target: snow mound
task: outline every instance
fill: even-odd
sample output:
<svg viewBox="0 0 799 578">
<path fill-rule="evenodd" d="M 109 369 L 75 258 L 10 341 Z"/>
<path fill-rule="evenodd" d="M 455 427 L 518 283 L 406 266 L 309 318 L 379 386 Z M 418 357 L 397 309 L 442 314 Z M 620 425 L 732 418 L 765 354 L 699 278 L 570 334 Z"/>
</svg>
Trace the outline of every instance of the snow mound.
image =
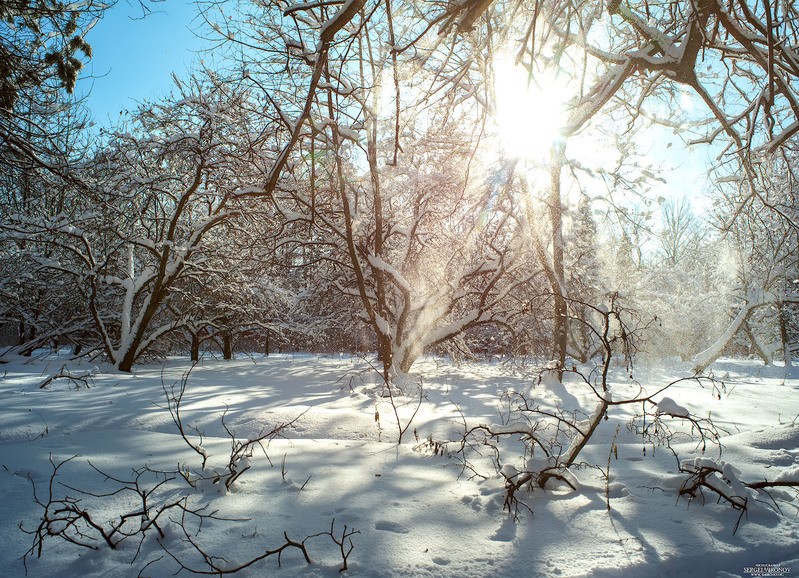
<svg viewBox="0 0 799 578">
<path fill-rule="evenodd" d="M 657 415 L 670 415 L 676 417 L 689 417 L 690 413 L 688 409 L 682 406 L 672 399 L 668 397 L 663 397 L 657 404 Z"/>
</svg>

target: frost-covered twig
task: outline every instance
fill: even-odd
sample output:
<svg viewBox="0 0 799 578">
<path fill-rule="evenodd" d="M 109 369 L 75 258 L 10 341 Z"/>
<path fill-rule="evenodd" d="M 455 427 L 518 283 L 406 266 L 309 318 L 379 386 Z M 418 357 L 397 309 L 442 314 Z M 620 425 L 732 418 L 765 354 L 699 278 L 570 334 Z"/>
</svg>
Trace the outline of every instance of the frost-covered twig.
<svg viewBox="0 0 799 578">
<path fill-rule="evenodd" d="M 799 489 L 799 468 L 791 468 L 782 472 L 773 480 L 763 480 L 755 482 L 745 482 L 740 480 L 741 471 L 730 463 L 702 457 L 691 459 L 679 461 L 679 471 L 689 475 L 682 483 L 679 490 L 679 496 L 688 496 L 690 501 L 699 498 L 704 500 L 704 492 L 709 491 L 731 507 L 741 512 L 733 529 L 733 534 L 737 531 L 743 516 L 747 514 L 751 505 L 761 501 L 758 497 L 758 491 L 767 493 L 772 503 L 768 504 L 779 514 L 780 510 L 773 496 L 766 490 L 779 487 Z"/>
<path fill-rule="evenodd" d="M 222 424 L 231 439 L 231 448 L 228 461 L 224 473 L 215 475 L 216 482 L 223 478 L 225 487 L 229 491 L 234 482 L 246 471 L 250 468 L 250 462 L 256 446 L 260 447 L 267 459 L 269 459 L 264 443 L 278 436 L 285 430 L 293 426 L 308 410 L 302 412 L 288 422 L 283 422 L 268 430 L 262 431 L 259 435 L 243 440 L 237 438 L 234 431 L 225 423 L 226 409 L 222 417 Z"/>
<path fill-rule="evenodd" d="M 620 307 L 618 296 L 611 296 L 610 308 L 591 306 L 603 323 L 593 333 L 601 343 L 602 359 L 592 370 L 585 372 L 574 366 L 562 368 L 559 362 L 550 362 L 540 369 L 538 384 L 570 396 L 565 388 L 574 386 L 574 380 L 566 379 L 572 375 L 581 389 L 593 395 L 593 410 L 584 412 L 577 408 L 545 407 L 522 393 L 507 393 L 508 410 L 501 424 L 477 424 L 465 429 L 459 452 L 465 467 L 472 464 L 467 453 L 485 447 L 491 448 L 496 471 L 505 480 L 505 507 L 514 512 L 518 511 L 519 489 L 546 489 L 550 482 L 555 481 L 577 490 L 581 484 L 573 470 L 581 466 L 598 467 L 594 464 L 581 462 L 584 450 L 594 438 L 601 425 L 618 406 L 641 404 L 642 412 L 631 420 L 629 429 L 654 445 L 669 445 L 676 435 L 685 435 L 696 440 L 703 453 L 711 443 L 721 449 L 721 435 L 725 432 L 708 417 L 697 416 L 664 394 L 672 387 L 689 379 L 701 385 L 707 382 L 714 384 L 714 393 L 719 392 L 712 377 L 695 376 L 678 379 L 649 391 L 639 384 L 632 391 L 614 390 L 609 381 L 610 370 L 619 346 L 624 353 L 624 370 L 632 372 L 632 356 L 636 349 L 636 331 L 628 327 L 624 308 Z M 610 463 L 604 475 L 609 478 Z M 606 492 L 609 505 L 609 490 L 606 485 Z M 506 456 L 510 451 L 513 459 Z"/>
<path fill-rule="evenodd" d="M 185 443 L 196 453 L 202 458 L 201 467 L 204 470 L 209 456 L 202 444 L 203 440 L 202 434 L 196 428 L 192 428 L 200 439 L 197 442 L 190 440 L 186 432 L 188 426 L 183 423 L 181 412 L 181 405 L 186 389 L 189 376 L 194 366 L 191 367 L 181 378 L 180 384 L 176 393 L 176 387 L 173 383 L 168 391 L 162 375 L 162 385 L 167 401 L 167 406 L 173 421 L 177 427 L 180 434 Z"/>
<path fill-rule="evenodd" d="M 27 569 L 27 559 L 31 556 L 42 557 L 45 542 L 52 538 L 60 539 L 80 547 L 97 550 L 103 545 L 115 550 L 124 540 L 135 538 L 140 541 L 134 559 L 138 556 L 142 541 L 151 530 L 155 530 L 161 538 L 165 536 L 163 525 L 169 523 L 167 512 L 180 509 L 184 516 L 188 515 L 202 519 L 218 518 L 213 512 L 207 512 L 204 506 L 190 508 L 187 496 L 165 499 L 166 493 L 161 490 L 177 477 L 177 472 L 159 472 L 145 468 L 133 470 L 133 479 L 125 480 L 105 473 L 89 462 L 89 466 L 104 478 L 104 484 L 113 484 L 107 491 L 95 492 L 69 485 L 57 480 L 62 467 L 78 457 L 74 456 L 58 462 L 50 455 L 50 462 L 53 469 L 49 479 L 45 495 L 39 492 L 33 480 L 27 476 L 31 484 L 35 503 L 42 509 L 37 527 L 33 530 L 26 530 L 22 521 L 19 526 L 20 530 L 34 537 L 31 546 L 21 558 Z M 111 519 L 106 519 L 105 503 L 94 509 L 91 502 L 86 503 L 84 498 L 93 498 L 102 502 L 115 501 L 120 503 L 121 512 Z M 57 491 L 57 485 L 72 492 L 75 496 L 63 495 Z M 145 484 L 144 475 L 152 475 L 156 478 L 152 484 Z M 128 499 L 131 495 L 135 496 L 131 505 Z"/>
<path fill-rule="evenodd" d="M 157 540 L 163 551 L 179 565 L 180 569 L 199 575 L 225 575 L 239 572 L 270 556 L 276 556 L 280 567 L 283 552 L 289 549 L 299 550 L 308 564 L 312 563 L 306 542 L 314 538 L 327 536 L 337 545 L 340 552 L 343 572 L 348 568 L 348 560 L 354 548 L 352 537 L 361 532 L 345 525 L 340 532 L 336 531 L 334 518 L 328 531 L 310 535 L 299 541 L 292 539 L 284 532 L 284 543 L 243 562 L 231 562 L 223 557 L 209 553 L 198 541 L 199 528 L 210 521 L 223 522 L 239 522 L 247 520 L 219 516 L 218 511 L 210 511 L 207 505 L 195 506 L 191 504 L 191 496 L 175 491 L 176 487 L 172 484 L 179 476 L 179 471 L 161 472 L 145 467 L 133 470 L 133 479 L 124 479 L 102 471 L 89 462 L 90 468 L 102 477 L 103 490 L 97 491 L 66 484 L 58 480 L 60 470 L 77 456 L 58 461 L 51 454 L 50 461 L 53 469 L 45 492 L 40 491 L 30 475 L 25 476 L 31 484 L 35 503 L 41 508 L 41 515 L 36 528 L 28 531 L 20 521 L 20 530 L 34 537 L 31 546 L 21 557 L 27 572 L 27 559 L 32 556 L 41 557 L 44 552 L 45 543 L 54 537 L 79 547 L 96 550 L 106 547 L 116 550 L 123 541 L 131 539 L 138 540 L 131 563 L 137 560 L 146 536 L 157 531 Z M 202 560 L 202 566 L 195 567 L 170 549 L 165 538 L 176 530 Z M 59 486 L 74 494 L 66 495 L 58 491 Z M 159 560 L 150 560 L 144 568 L 156 564 Z M 155 478 L 147 484 L 146 476 Z M 109 520 L 108 512 L 114 512 Z"/>
<path fill-rule="evenodd" d="M 56 380 L 61 379 L 66 379 L 78 389 L 82 386 L 88 388 L 91 386 L 93 376 L 99 371 L 97 367 L 82 371 L 73 371 L 68 369 L 66 365 L 63 365 L 59 372 L 44 379 L 38 386 L 39 389 L 45 389 Z"/>
<path fill-rule="evenodd" d="M 194 488 L 209 482 L 212 486 L 222 483 L 228 492 L 236 480 L 250 468 L 250 462 L 256 447 L 260 447 L 264 454 L 268 458 L 264 443 L 280 435 L 285 430 L 293 426 L 308 410 L 302 412 L 288 422 L 283 422 L 256 435 L 243 440 L 238 438 L 233 430 L 225 421 L 229 407 L 225 409 L 221 417 L 222 426 L 231 439 L 231 447 L 227 462 L 222 468 L 209 471 L 207 467 L 209 454 L 203 445 L 203 436 L 197 429 L 193 428 L 200 441 L 194 441 L 186 434 L 186 429 L 191 427 L 184 423 L 181 413 L 181 406 L 186 390 L 190 370 L 183 375 L 178 387 L 174 383 L 169 390 L 162 380 L 162 386 L 166 395 L 169 412 L 185 443 L 202 458 L 198 472 L 187 466 L 179 466 L 183 478 Z"/>
<path fill-rule="evenodd" d="M 312 564 L 307 542 L 317 537 L 327 536 L 339 547 L 342 563 L 341 572 L 348 570 L 348 559 L 354 548 L 352 536 L 361 532 L 345 525 L 339 535 L 335 533 L 335 519 L 332 519 L 330 530 L 307 536 L 300 541 L 289 538 L 288 533 L 283 533 L 284 542 L 276 547 L 266 549 L 260 554 L 242 562 L 231 561 L 221 556 L 213 555 L 207 551 L 187 529 L 187 525 L 183 520 L 179 525 L 183 532 L 183 539 L 202 560 L 203 566 L 194 566 L 187 562 L 169 549 L 163 542 L 159 542 L 166 553 L 179 565 L 180 569 L 196 575 L 203 575 L 220 576 L 238 573 L 270 557 L 277 556 L 278 567 L 282 567 L 282 554 L 290 549 L 299 550 L 308 565 Z"/>
</svg>

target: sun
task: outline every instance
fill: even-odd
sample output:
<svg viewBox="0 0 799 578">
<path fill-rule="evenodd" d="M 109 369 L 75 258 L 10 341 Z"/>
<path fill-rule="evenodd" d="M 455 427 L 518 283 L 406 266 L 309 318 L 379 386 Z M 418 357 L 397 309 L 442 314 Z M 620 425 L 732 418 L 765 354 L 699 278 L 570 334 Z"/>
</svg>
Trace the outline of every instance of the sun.
<svg viewBox="0 0 799 578">
<path fill-rule="evenodd" d="M 499 141 L 505 155 L 520 159 L 539 160 L 547 157 L 553 145 L 563 137 L 562 130 L 566 123 L 564 100 L 567 94 L 567 86 L 550 72 L 534 70 L 532 76 L 524 66 L 515 64 L 512 56 L 502 56 L 495 59 L 493 66 L 493 77 L 495 97 L 494 122 Z"/>
</svg>

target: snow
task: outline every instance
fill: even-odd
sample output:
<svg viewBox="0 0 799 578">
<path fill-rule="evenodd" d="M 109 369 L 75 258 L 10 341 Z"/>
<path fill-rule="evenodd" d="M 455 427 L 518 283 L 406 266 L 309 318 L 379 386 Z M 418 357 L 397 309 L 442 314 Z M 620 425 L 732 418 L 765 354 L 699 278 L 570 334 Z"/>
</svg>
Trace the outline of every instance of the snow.
<svg viewBox="0 0 799 578">
<path fill-rule="evenodd" d="M 512 422 L 507 424 L 498 424 L 494 423 L 489 426 L 485 426 L 488 431 L 493 435 L 497 435 L 521 433 L 532 433 L 531 431 L 530 424 L 525 422 Z"/>
<path fill-rule="evenodd" d="M 235 192 L 234 190 L 233 196 L 242 196 L 259 195 L 264 194 L 265 190 L 261 187 L 245 187 L 237 189 Z"/>
<path fill-rule="evenodd" d="M 774 480 L 781 482 L 794 482 L 799 483 L 799 464 L 797 464 L 780 472 L 775 476 Z"/>
<path fill-rule="evenodd" d="M 690 414 L 689 410 L 679 404 L 674 400 L 668 397 L 663 397 L 657 404 L 657 413 L 669 415 L 677 417 L 688 417 Z"/>
<path fill-rule="evenodd" d="M 351 140 L 357 142 L 361 140 L 361 136 L 358 131 L 349 127 L 343 125 L 339 125 L 338 130 L 339 134 L 343 137 Z"/>
<path fill-rule="evenodd" d="M 353 6 L 358 7 L 363 5 L 363 0 L 345 0 L 337 12 L 332 15 L 321 27 L 319 32 L 320 38 L 320 47 L 317 48 L 317 53 L 321 53 L 321 42 L 332 42 L 335 33 L 343 27 L 353 16 Z"/>
<path fill-rule="evenodd" d="M 393 281 L 401 291 L 409 295 L 413 294 L 413 288 L 410 283 L 399 270 L 389 263 L 384 260 L 379 256 L 371 254 L 368 257 L 368 261 L 371 267 L 375 269 L 383 272 L 390 276 Z"/>
<path fill-rule="evenodd" d="M 457 448 L 464 425 L 491 424 L 492 433 L 530 431 L 530 425 L 509 421 L 500 399 L 505 392 L 525 392 L 545 409 L 553 409 L 567 393 L 587 416 L 597 404 L 595 393 L 567 374 L 560 392 L 547 389 L 553 383 L 496 362 L 453 365 L 448 359 L 426 357 L 413 366 L 424 400 L 414 417 L 419 390 L 395 396 L 402 422 L 414 418 L 402 445 L 396 445 L 397 427 L 390 399 L 380 396 L 374 360 L 340 356 L 297 355 L 243 356 L 229 363 L 208 356 L 190 371 L 180 410 L 188 438 L 208 455 L 208 464 L 182 440 L 170 416 L 163 389 L 179 383 L 191 366 L 184 357 L 136 367 L 133 374 L 116 373 L 110 366 L 70 361 L 64 354 L 7 362 L 0 370 L 0 525 L 2 564 L 5 576 L 25 576 L 22 557 L 33 539 L 18 528 L 36 529 L 41 509 L 33 501 L 32 482 L 43 499 L 53 466 L 76 455 L 59 470 L 54 496 L 76 496 L 75 487 L 95 495 L 82 494 L 80 504 L 106 524 L 137 504 L 133 493 L 111 494 L 118 486 L 90 466 L 119 479 L 133 480 L 133 469 L 147 468 L 139 482 L 150 489 L 156 484 L 155 470 L 170 470 L 225 479 L 233 439 L 244 443 L 303 414 L 283 435 L 239 457 L 237 469 L 248 468 L 229 489 L 207 478 L 192 488 L 181 477 L 165 484 L 148 499 L 153 503 L 186 495 L 189 506 L 216 510 L 220 519 L 187 523 L 187 528 L 222 568 L 231 568 L 282 544 L 284 532 L 294 541 L 329 530 L 355 529 L 348 570 L 340 573 L 340 548 L 325 535 L 309 539 L 310 567 L 296 549 L 265 559 L 236 575 L 251 577 L 503 577 L 750 576 L 746 568 L 768 565 L 792 569 L 783 576 L 794 576 L 799 568 L 797 498 L 792 488 L 771 488 L 782 512 L 769 507 L 770 498 L 742 484 L 762 480 L 790 481 L 799 479 L 799 378 L 785 378 L 781 368 L 764 368 L 755 362 L 717 361 L 713 371 L 728 374 L 723 397 L 689 379 L 674 386 L 658 405 L 660 413 L 680 416 L 687 406 L 725 430 L 723 456 L 697 454 L 695 442 L 680 437 L 672 445 L 683 465 L 715 468 L 711 483 L 760 501 L 732 532 L 740 513 L 707 493 L 705 501 L 677 497 L 684 475 L 670 450 L 646 446 L 626 425 L 641 405 L 611 406 L 580 458 L 590 467 L 576 466 L 560 472 L 576 489 L 560 484 L 530 493 L 519 489 L 518 521 L 503 508 L 505 479 L 554 465 L 547 457 L 503 455 L 500 472 L 493 469 L 490 451 L 473 465 L 485 478 L 471 476 L 458 459 Z M 172 576 L 179 568 L 163 550 L 152 527 L 143 541 L 128 539 L 113 550 L 103 544 L 92 550 L 46 538 L 42 558 L 28 557 L 27 568 L 30 577 L 79 576 Z M 166 535 L 160 543 L 197 570 L 203 563 L 174 522 L 175 512 L 158 520 Z M 691 370 L 676 364 L 669 368 L 640 369 L 637 378 L 653 391 Z M 58 387 L 38 388 L 44 377 L 63 372 L 93 377 L 85 387 L 60 379 Z M 629 379 L 619 372 L 612 383 L 615 400 L 623 399 Z M 607 480 L 603 471 L 614 439 L 618 456 L 611 458 Z M 675 429 L 686 420 L 664 418 Z M 434 443 L 444 444 L 445 452 L 431 450 Z M 147 520 L 136 516 L 136 529 Z"/>
</svg>

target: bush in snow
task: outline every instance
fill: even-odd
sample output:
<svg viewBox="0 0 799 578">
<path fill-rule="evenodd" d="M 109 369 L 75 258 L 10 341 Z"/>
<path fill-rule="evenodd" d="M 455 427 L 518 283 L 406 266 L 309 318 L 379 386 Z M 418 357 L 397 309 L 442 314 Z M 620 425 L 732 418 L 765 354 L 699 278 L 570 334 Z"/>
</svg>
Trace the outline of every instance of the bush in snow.
<svg viewBox="0 0 799 578">
<path fill-rule="evenodd" d="M 353 537 L 359 531 L 345 525 L 337 530 L 334 518 L 328 530 L 295 541 L 283 532 L 284 541 L 277 546 L 261 550 L 260 554 L 244 561 L 231 561 L 222 556 L 212 554 L 198 538 L 204 525 L 215 523 L 232 523 L 246 521 L 223 517 L 209 507 L 198 494 L 207 489 L 231 490 L 237 479 L 250 468 L 250 462 L 257 446 L 267 453 L 263 445 L 302 416 L 246 439 L 238 439 L 222 415 L 222 425 L 231 438 L 231 451 L 224 464 L 215 468 L 207 466 L 210 456 L 204 447 L 201 434 L 183 422 L 180 411 L 188 378 L 187 372 L 178 387 L 164 388 L 170 413 L 185 442 L 202 459 L 198 469 L 183 464 L 173 471 L 153 470 L 146 466 L 132 469 L 132 476 L 128 479 L 105 472 L 88 462 L 91 471 L 99 475 L 99 481 L 84 478 L 86 486 L 80 487 L 66 484 L 59 479 L 60 471 L 78 456 L 58 461 L 51 456 L 52 472 L 44 490 L 29 476 L 35 502 L 42 510 L 34 528 L 30 529 L 20 522 L 20 529 L 33 537 L 31 545 L 23 557 L 25 566 L 31 556 L 42 557 L 46 543 L 53 539 L 62 540 L 81 548 L 96 550 L 106 547 L 116 550 L 124 541 L 137 543 L 130 564 L 137 562 L 147 539 L 154 537 L 158 547 L 182 569 L 197 574 L 223 575 L 236 573 L 274 555 L 280 566 L 282 554 L 288 550 L 299 551 L 307 563 L 312 563 L 307 542 L 316 538 L 329 538 L 341 556 L 341 571 L 348 569 L 348 560 L 354 548 Z M 180 551 L 171 542 L 171 536 L 178 536 L 182 543 Z M 156 561 L 152 559 L 145 568 Z"/>
<path fill-rule="evenodd" d="M 632 374 L 632 355 L 635 350 L 636 331 L 628 326 L 629 316 L 614 297 L 608 309 L 593 307 L 603 320 L 602 325 L 592 331 L 602 346 L 602 361 L 589 372 L 576 367 L 562 368 L 558 362 L 550 362 L 538 370 L 538 383 L 560 399 L 554 405 L 535 399 L 529 394 L 515 392 L 504 394 L 505 411 L 502 423 L 482 423 L 466 428 L 458 452 L 466 469 L 479 476 L 472 456 L 482 455 L 487 447 L 492 454 L 495 469 L 504 482 L 505 494 L 504 505 L 517 516 L 520 503 L 519 490 L 549 489 L 556 483 L 578 491 L 581 485 L 576 470 L 581 467 L 601 468 L 599 464 L 585 462 L 581 454 L 600 426 L 616 408 L 623 406 L 640 406 L 640 410 L 628 424 L 629 429 L 653 447 L 668 446 L 679 437 L 696 441 L 698 450 L 704 453 L 710 444 L 717 447 L 721 455 L 720 430 L 711 419 L 695 415 L 690 410 L 663 393 L 681 381 L 692 380 L 701 386 L 712 385 L 714 396 L 724 387 L 710 378 L 699 376 L 678 379 L 653 391 L 647 391 L 633 380 L 629 386 L 610 386 L 608 375 L 617 353 L 622 352 L 626 371 Z M 590 392 L 595 404 L 590 412 L 581 410 L 579 402 L 570 390 Z M 718 492 L 722 486 L 709 484 L 712 472 L 701 470 L 697 484 Z M 725 493 L 733 507 L 746 506 L 732 493 Z M 604 475 L 609 484 L 610 457 Z M 682 493 L 697 492 L 690 483 Z M 612 456 L 615 446 L 615 437 L 610 452 Z"/>
</svg>

